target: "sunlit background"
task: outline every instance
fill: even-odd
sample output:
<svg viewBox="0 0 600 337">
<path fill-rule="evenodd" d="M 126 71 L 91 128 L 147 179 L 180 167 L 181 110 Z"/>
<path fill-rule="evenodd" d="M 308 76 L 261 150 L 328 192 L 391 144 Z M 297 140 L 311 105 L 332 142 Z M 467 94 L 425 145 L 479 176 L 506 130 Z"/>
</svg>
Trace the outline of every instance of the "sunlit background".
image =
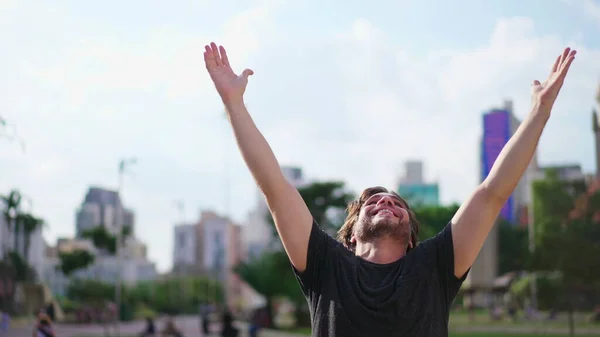
<svg viewBox="0 0 600 337">
<path fill-rule="evenodd" d="M 235 261 L 259 254 L 273 241 L 262 199 L 236 147 L 221 102 L 205 70 L 202 55 L 205 44 L 214 41 L 226 47 L 234 70 L 254 69 L 246 95 L 247 107 L 291 179 L 303 186 L 316 181 L 343 181 L 351 193 L 376 185 L 417 193 L 432 206 L 461 203 L 481 180 L 486 164 L 483 159 L 484 114 L 504 110 L 506 120 L 521 120 L 528 114 L 531 81 L 545 78 L 556 55 L 566 46 L 579 50 L 541 140 L 530 178 L 549 166 L 561 167 L 586 180 L 597 171 L 595 141 L 591 120 L 600 76 L 600 2 L 591 0 L 474 1 L 400 1 L 182 0 L 169 2 L 149 1 L 38 1 L 0 0 L 0 117 L 5 123 L 0 128 L 0 194 L 7 196 L 14 189 L 22 193 L 24 209 L 45 221 L 42 235 L 31 241 L 32 265 L 53 292 L 64 292 L 67 280 L 55 271 L 60 243 L 71 246 L 86 245 L 74 239 L 101 223 L 114 234 L 120 224 L 133 225 L 127 246 L 130 282 L 168 277 L 174 269 L 180 274 L 212 268 L 214 241 L 195 237 L 200 222 L 206 237 L 221 230 L 225 243 L 219 254 Z M 507 221 L 528 218 L 529 183 L 524 184 Z M 88 272 L 93 278 L 115 279 L 116 259 Z M 2 223 L 3 240 L 11 241 Z M 118 164 L 126 162 L 121 176 Z M 120 199 L 114 193 L 120 187 Z"/>
</svg>

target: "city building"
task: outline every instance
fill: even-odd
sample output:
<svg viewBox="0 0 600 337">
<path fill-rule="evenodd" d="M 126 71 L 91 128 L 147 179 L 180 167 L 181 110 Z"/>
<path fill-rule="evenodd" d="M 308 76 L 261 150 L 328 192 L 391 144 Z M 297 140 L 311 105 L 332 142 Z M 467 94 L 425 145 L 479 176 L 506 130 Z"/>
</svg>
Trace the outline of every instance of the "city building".
<svg viewBox="0 0 600 337">
<path fill-rule="evenodd" d="M 237 275 L 233 272 L 233 268 L 239 264 L 244 257 L 244 249 L 241 236 L 241 227 L 233 223 L 229 218 L 221 216 L 214 212 L 208 211 L 202 211 L 198 222 L 194 224 L 184 224 L 176 225 L 174 229 L 173 275 L 200 275 L 216 279 L 225 285 L 228 304 L 233 308 L 241 305 L 244 285 Z"/>
<path fill-rule="evenodd" d="M 500 153 L 521 124 L 514 114 L 512 101 L 507 100 L 502 108 L 495 108 L 483 114 L 483 133 L 480 148 L 480 164 L 481 182 L 487 177 Z M 473 295 L 467 299 L 475 306 L 484 307 L 488 305 L 489 294 L 498 275 L 498 239 L 498 226 L 494 225 L 490 231 L 465 281 L 464 288 Z M 522 178 L 517 185 L 513 193 L 500 212 L 499 218 L 510 225 L 521 226 L 527 226 L 530 222 L 529 206 L 532 199 L 531 181 L 539 176 L 537 160 L 537 156 L 535 153 Z"/>
<path fill-rule="evenodd" d="M 480 150 L 481 166 L 481 181 L 483 181 L 488 175 L 499 154 L 520 125 L 520 122 L 514 114 L 512 101 L 505 101 L 504 107 L 493 109 L 483 115 L 483 133 Z M 538 170 L 537 163 L 537 157 L 535 154 L 526 172 L 523 177 L 519 182 L 513 193 L 500 212 L 500 217 L 508 223 L 516 225 L 523 225 L 520 221 L 523 217 L 523 215 L 530 200 L 531 194 L 529 181 L 536 175 Z"/>
<path fill-rule="evenodd" d="M 45 249 L 45 264 L 42 268 L 43 279 L 55 294 L 63 295 L 71 279 L 62 274 L 58 267 L 60 263 L 60 254 L 72 252 L 76 250 L 85 250 L 94 255 L 94 263 L 86 268 L 75 272 L 72 277 L 82 279 L 92 279 L 108 283 L 115 283 L 120 279 L 127 285 L 133 285 L 137 282 L 156 279 L 158 275 L 155 264 L 147 259 L 147 246 L 135 237 L 135 216 L 132 210 L 126 209 L 122 204 L 120 196 L 117 192 L 97 187 L 90 187 L 80 207 L 77 211 L 75 220 L 76 238 L 61 238 L 57 240 L 56 246 Z M 102 225 L 111 235 L 117 235 L 120 226 L 131 226 L 130 235 L 126 238 L 119 257 L 108 252 L 97 249 L 91 240 L 82 237 L 83 233 Z"/>
<path fill-rule="evenodd" d="M 173 268 L 172 273 L 176 275 L 192 275 L 205 274 L 206 272 L 200 261 L 203 261 L 203 253 L 202 249 L 203 245 L 203 228 L 200 222 L 193 224 L 179 224 L 174 227 L 173 246 Z"/>
<path fill-rule="evenodd" d="M 10 232 L 5 219 L 3 216 L 0 216 L 0 260 L 2 260 L 7 251 L 11 249 L 11 237 Z"/>
<path fill-rule="evenodd" d="M 116 234 L 119 226 L 125 225 L 130 226 L 134 229 L 135 221 L 135 217 L 133 211 L 125 208 L 123 206 L 118 192 L 98 187 L 93 186 L 88 189 L 83 202 L 76 214 L 76 236 L 79 237 L 86 231 L 101 225 L 105 227 L 111 234 Z"/>
<path fill-rule="evenodd" d="M 269 248 L 273 241 L 273 225 L 268 221 L 269 217 L 269 210 L 265 199 L 261 191 L 257 189 L 257 202 L 255 207 L 249 212 L 243 232 L 243 240 L 247 249 L 247 256 L 250 258 L 259 256 L 265 249 Z M 297 188 L 304 186 L 308 183 L 304 176 L 301 168 L 290 166 L 282 166 L 281 168 L 284 176 L 291 184 Z"/>
<path fill-rule="evenodd" d="M 423 174 L 423 161 L 407 161 L 405 164 L 405 169 L 404 176 L 399 179 L 397 191 L 399 195 L 407 201 L 412 207 L 417 206 L 435 206 L 440 204 L 439 199 L 439 187 L 438 183 L 428 183 L 424 181 Z"/>
<path fill-rule="evenodd" d="M 43 279 L 48 286 L 55 295 L 64 295 L 71 279 L 73 278 L 84 279 L 92 279 L 108 283 L 116 283 L 120 273 L 122 281 L 126 285 L 133 285 L 141 281 L 155 280 L 158 275 L 155 264 L 147 260 L 145 256 L 145 250 L 141 255 L 136 249 L 135 245 L 127 247 L 135 247 L 128 253 L 126 249 L 121 259 L 114 256 L 99 253 L 91 240 L 79 238 L 59 238 L 55 247 L 48 247 L 45 252 L 45 264 L 43 268 Z M 58 268 L 60 264 L 59 254 L 64 253 L 71 253 L 77 250 L 84 250 L 89 252 L 95 256 L 94 263 L 87 268 L 76 271 L 71 278 L 65 276 Z"/>
</svg>

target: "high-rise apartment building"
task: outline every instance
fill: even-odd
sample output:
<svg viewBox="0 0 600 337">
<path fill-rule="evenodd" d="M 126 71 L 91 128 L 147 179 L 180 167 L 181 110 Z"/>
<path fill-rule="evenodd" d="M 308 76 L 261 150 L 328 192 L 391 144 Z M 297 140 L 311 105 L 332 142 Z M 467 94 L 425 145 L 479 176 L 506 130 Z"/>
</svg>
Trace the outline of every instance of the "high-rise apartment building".
<svg viewBox="0 0 600 337">
<path fill-rule="evenodd" d="M 208 211 L 203 211 L 198 222 L 194 224 L 184 224 L 176 225 L 174 229 L 173 274 L 178 275 L 203 275 L 219 281 L 226 286 L 227 299 L 231 306 L 235 306 L 242 295 L 242 283 L 238 276 L 233 272 L 233 268 L 241 262 L 244 256 L 244 249 L 241 238 L 241 227 L 233 223 L 229 218 L 221 216 L 214 212 Z"/>
<path fill-rule="evenodd" d="M 432 206 L 439 205 L 439 185 L 436 183 L 428 183 L 424 181 L 423 168 L 424 166 L 422 161 L 407 161 L 405 164 L 405 169 L 404 176 L 399 179 L 397 191 L 399 195 L 407 201 L 411 207 L 418 206 Z"/>
<path fill-rule="evenodd" d="M 481 165 L 481 182 L 487 177 L 500 153 L 515 132 L 521 123 L 514 114 L 512 101 L 506 101 L 503 108 L 499 108 L 493 109 L 483 115 L 483 134 L 480 151 Z M 523 215 L 526 213 L 527 206 L 530 202 L 531 194 L 529 181 L 532 180 L 538 170 L 537 163 L 537 157 L 535 154 L 525 173 L 519 182 L 511 196 L 501 210 L 500 217 L 509 223 L 516 225 L 522 224 Z"/>
</svg>

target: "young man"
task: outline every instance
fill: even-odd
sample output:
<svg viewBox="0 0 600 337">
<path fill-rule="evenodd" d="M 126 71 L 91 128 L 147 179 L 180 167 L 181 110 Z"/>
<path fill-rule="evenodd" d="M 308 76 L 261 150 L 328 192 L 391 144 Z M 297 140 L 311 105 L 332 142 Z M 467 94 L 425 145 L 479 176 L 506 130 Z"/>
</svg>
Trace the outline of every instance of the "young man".
<svg viewBox="0 0 600 337">
<path fill-rule="evenodd" d="M 249 77 L 253 72 L 247 68 L 238 76 L 231 69 L 225 49 L 212 43 L 204 53 L 206 67 L 225 106 L 241 153 L 259 187 L 265 196 L 278 232 L 310 307 L 313 336 L 340 336 L 344 337 L 365 336 L 448 336 L 448 322 L 450 306 L 468 271 L 479 252 L 502 207 L 510 196 L 529 163 L 575 54 L 568 48 L 558 57 L 546 81 L 532 83 L 532 104 L 530 112 L 498 157 L 488 177 L 475 190 L 449 223 L 438 235 L 417 245 L 418 223 L 408 205 L 399 196 L 380 187 L 366 189 L 348 208 L 348 217 L 338 236 L 341 242 L 336 241 L 321 230 L 315 222 L 297 190 L 286 180 L 270 147 L 253 122 L 244 104 L 243 96 Z"/>
</svg>

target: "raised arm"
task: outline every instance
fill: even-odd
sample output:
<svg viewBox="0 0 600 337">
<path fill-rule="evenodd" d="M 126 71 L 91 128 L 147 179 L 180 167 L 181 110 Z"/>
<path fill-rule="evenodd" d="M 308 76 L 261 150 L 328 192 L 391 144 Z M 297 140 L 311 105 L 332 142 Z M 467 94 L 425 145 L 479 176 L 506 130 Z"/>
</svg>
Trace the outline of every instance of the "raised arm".
<svg viewBox="0 0 600 337">
<path fill-rule="evenodd" d="M 265 197 L 284 247 L 294 267 L 300 271 L 305 271 L 309 238 L 312 227 L 312 217 L 298 190 L 286 180 L 274 154 L 268 143 L 254 123 L 245 106 L 243 97 L 249 76 L 253 74 L 252 70 L 246 69 L 240 75 L 236 75 L 231 68 L 225 49 L 221 46 L 217 47 L 215 43 L 205 47 L 204 57 L 207 70 L 225 106 L 229 120 L 232 126 L 237 143 L 244 160 L 255 180 Z"/>
<path fill-rule="evenodd" d="M 529 164 L 537 146 L 540 137 L 551 112 L 552 107 L 563 83 L 576 52 L 567 48 L 557 59 L 546 81 L 542 83 L 536 80 L 532 85 L 532 106 L 529 114 L 503 149 L 494 164 L 488 176 L 460 208 L 452 220 L 452 231 L 454 251 L 455 271 L 455 277 L 462 277 L 474 262 L 501 209 L 513 192 L 518 182 Z"/>
</svg>

